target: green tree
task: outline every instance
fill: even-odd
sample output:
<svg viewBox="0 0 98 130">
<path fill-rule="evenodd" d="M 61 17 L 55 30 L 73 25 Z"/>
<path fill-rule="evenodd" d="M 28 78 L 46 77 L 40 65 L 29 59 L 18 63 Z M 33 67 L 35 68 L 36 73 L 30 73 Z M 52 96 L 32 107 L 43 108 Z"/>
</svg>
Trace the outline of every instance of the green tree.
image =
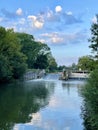
<svg viewBox="0 0 98 130">
<path fill-rule="evenodd" d="M 95 69 L 91 74 L 91 75 L 86 84 L 85 87 L 82 88 L 82 94 L 84 101 L 84 105 L 82 111 L 82 116 L 84 120 L 84 122 L 85 130 L 97 130 L 98 128 L 98 69 Z"/>
<path fill-rule="evenodd" d="M 48 65 L 48 60 L 47 55 L 41 54 L 37 57 L 35 64 L 34 62 L 34 68 L 39 69 L 46 69 L 47 68 L 49 64 Z"/>
<path fill-rule="evenodd" d="M 8 58 L 1 54 L 0 55 L 0 83 L 2 81 L 3 82 L 7 81 L 11 79 L 13 74 L 12 71 L 12 67 L 10 65 Z"/>
<path fill-rule="evenodd" d="M 48 67 L 51 72 L 55 72 L 53 71 L 57 70 L 57 64 L 55 60 L 52 55 L 50 55 L 48 61 L 49 59 L 49 67 Z"/>
<path fill-rule="evenodd" d="M 91 43 L 91 45 L 89 46 L 92 50 L 95 55 L 95 59 L 96 57 L 98 61 L 98 15 L 96 15 L 96 19 L 97 21 L 96 22 L 92 24 L 91 29 L 91 38 L 89 40 Z"/>
<path fill-rule="evenodd" d="M 17 35 L 19 39 L 22 46 L 22 51 L 27 57 L 27 63 L 29 68 L 34 68 L 35 67 L 35 63 L 38 62 L 35 60 L 39 59 L 36 57 L 39 57 L 41 54 L 41 56 L 46 55 L 49 53 L 50 53 L 50 49 L 47 45 L 40 42 L 35 41 L 33 36 L 29 34 L 23 33 L 17 33 Z"/>
<path fill-rule="evenodd" d="M 82 56 L 84 57 L 80 57 L 78 61 L 78 68 L 81 68 L 83 70 L 90 71 L 94 69 L 94 64 L 95 62 L 91 56 Z"/>
<path fill-rule="evenodd" d="M 26 69 L 26 58 L 24 54 L 22 53 L 21 52 L 21 46 L 17 37 L 13 30 L 13 29 L 6 30 L 5 28 L 1 27 L 0 28 L 0 34 L 3 34 L 1 35 L 0 36 L 0 83 L 1 81 L 3 82 L 9 80 L 13 78 L 17 78 L 15 76 L 17 72 L 18 73 L 17 77 L 19 79 L 24 73 Z M 19 69 L 16 70 L 17 66 Z M 15 59 L 16 56 L 18 60 Z M 24 71 L 21 71 L 22 70 Z"/>
<path fill-rule="evenodd" d="M 93 70 L 86 84 L 82 89 L 82 94 L 84 101 L 82 112 L 82 116 L 84 120 L 84 123 L 83 121 L 85 128 L 85 130 L 97 130 L 98 128 L 98 15 L 96 15 L 96 19 L 97 19 L 96 23 L 93 23 L 91 27 L 91 39 L 88 40 L 91 42 L 90 49 L 91 47 L 94 55 L 94 58 L 86 61 L 88 62 L 87 64 L 91 66 L 91 63 L 93 64 Z M 92 68 L 92 67 L 89 67 L 91 68 Z"/>
<path fill-rule="evenodd" d="M 73 62 L 70 68 L 70 69 L 74 71 L 78 70 L 78 66 L 74 63 Z"/>
</svg>

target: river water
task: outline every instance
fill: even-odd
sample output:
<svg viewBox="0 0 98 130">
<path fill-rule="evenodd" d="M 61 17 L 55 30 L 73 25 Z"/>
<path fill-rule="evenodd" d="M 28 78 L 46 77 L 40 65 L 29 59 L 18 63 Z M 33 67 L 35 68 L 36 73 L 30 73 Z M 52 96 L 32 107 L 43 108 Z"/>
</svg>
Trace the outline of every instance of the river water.
<svg viewBox="0 0 98 130">
<path fill-rule="evenodd" d="M 57 74 L 50 74 L 43 79 L 33 80 L 27 81 L 23 83 L 17 83 L 6 85 L 0 85 L 0 130 L 83 130 L 82 119 L 80 115 L 81 113 L 82 98 L 80 94 L 80 90 L 82 86 L 83 86 L 85 82 L 80 80 L 74 80 L 62 81 L 58 80 L 59 75 Z"/>
</svg>

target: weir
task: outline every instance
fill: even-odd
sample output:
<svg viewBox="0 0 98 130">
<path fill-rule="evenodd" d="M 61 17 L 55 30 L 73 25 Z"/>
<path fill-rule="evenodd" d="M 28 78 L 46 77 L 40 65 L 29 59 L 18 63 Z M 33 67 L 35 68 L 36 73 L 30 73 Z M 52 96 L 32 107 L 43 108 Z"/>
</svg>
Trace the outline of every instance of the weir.
<svg viewBox="0 0 98 130">
<path fill-rule="evenodd" d="M 89 77 L 89 73 L 82 71 L 73 72 L 71 71 L 64 71 L 61 73 L 51 73 L 47 74 L 42 71 L 35 72 L 29 71 L 31 72 L 27 72 L 24 76 L 24 80 L 30 80 L 37 79 L 52 80 L 59 80 L 57 79 L 61 80 L 76 79 L 87 79 Z"/>
<path fill-rule="evenodd" d="M 85 72 L 81 73 L 82 72 L 78 73 L 80 72 L 76 73 L 72 73 L 74 72 L 70 73 L 69 78 L 72 79 L 86 79 L 90 76 L 89 75 L 88 73 L 83 73 Z"/>
<path fill-rule="evenodd" d="M 60 80 L 64 80 L 73 79 L 87 79 L 89 77 L 89 73 L 84 71 L 78 71 L 74 72 L 70 71 L 65 71 L 65 69 L 62 73 L 61 77 L 60 75 Z"/>
</svg>

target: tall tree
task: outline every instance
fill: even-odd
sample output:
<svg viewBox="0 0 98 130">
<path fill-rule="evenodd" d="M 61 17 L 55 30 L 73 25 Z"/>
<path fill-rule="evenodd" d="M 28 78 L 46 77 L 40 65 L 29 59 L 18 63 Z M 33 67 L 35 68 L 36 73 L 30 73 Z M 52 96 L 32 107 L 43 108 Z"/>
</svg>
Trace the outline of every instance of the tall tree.
<svg viewBox="0 0 98 130">
<path fill-rule="evenodd" d="M 91 39 L 88 40 L 91 42 L 91 45 L 88 47 L 92 48 L 93 53 L 95 54 L 95 59 L 96 57 L 98 61 L 98 15 L 96 15 L 96 21 L 92 24 L 91 29 Z"/>
<path fill-rule="evenodd" d="M 34 68 L 35 66 L 35 64 L 38 56 L 39 58 L 40 54 L 41 56 L 46 55 L 49 53 L 50 53 L 50 49 L 47 45 L 40 42 L 35 41 L 33 36 L 29 34 L 23 33 L 17 33 L 17 35 L 19 39 L 22 46 L 22 51 L 27 57 L 27 63 L 29 68 Z"/>
<path fill-rule="evenodd" d="M 5 28 L 1 27 L 0 28 L 0 35 L 1 33 L 0 38 L 0 81 L 4 82 L 5 81 L 9 80 L 13 78 L 17 78 L 17 79 L 21 77 L 25 71 L 26 69 L 26 57 L 21 51 L 21 46 L 17 37 L 13 30 L 13 29 L 6 30 Z"/>
</svg>

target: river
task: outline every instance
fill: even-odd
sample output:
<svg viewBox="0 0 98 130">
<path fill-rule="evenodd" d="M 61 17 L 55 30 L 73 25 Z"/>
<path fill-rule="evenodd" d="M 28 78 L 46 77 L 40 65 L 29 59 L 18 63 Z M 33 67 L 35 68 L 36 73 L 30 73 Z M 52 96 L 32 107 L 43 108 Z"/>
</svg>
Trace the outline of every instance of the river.
<svg viewBox="0 0 98 130">
<path fill-rule="evenodd" d="M 83 85 L 86 82 L 79 80 L 74 80 L 62 81 L 58 80 L 59 75 L 57 74 L 51 74 L 42 79 L 32 80 L 24 82 L 25 83 L 17 83 L 6 85 L 0 85 L 0 130 L 83 130 L 82 119 L 80 115 L 81 113 L 82 98 L 80 94 L 80 90 Z"/>
</svg>

